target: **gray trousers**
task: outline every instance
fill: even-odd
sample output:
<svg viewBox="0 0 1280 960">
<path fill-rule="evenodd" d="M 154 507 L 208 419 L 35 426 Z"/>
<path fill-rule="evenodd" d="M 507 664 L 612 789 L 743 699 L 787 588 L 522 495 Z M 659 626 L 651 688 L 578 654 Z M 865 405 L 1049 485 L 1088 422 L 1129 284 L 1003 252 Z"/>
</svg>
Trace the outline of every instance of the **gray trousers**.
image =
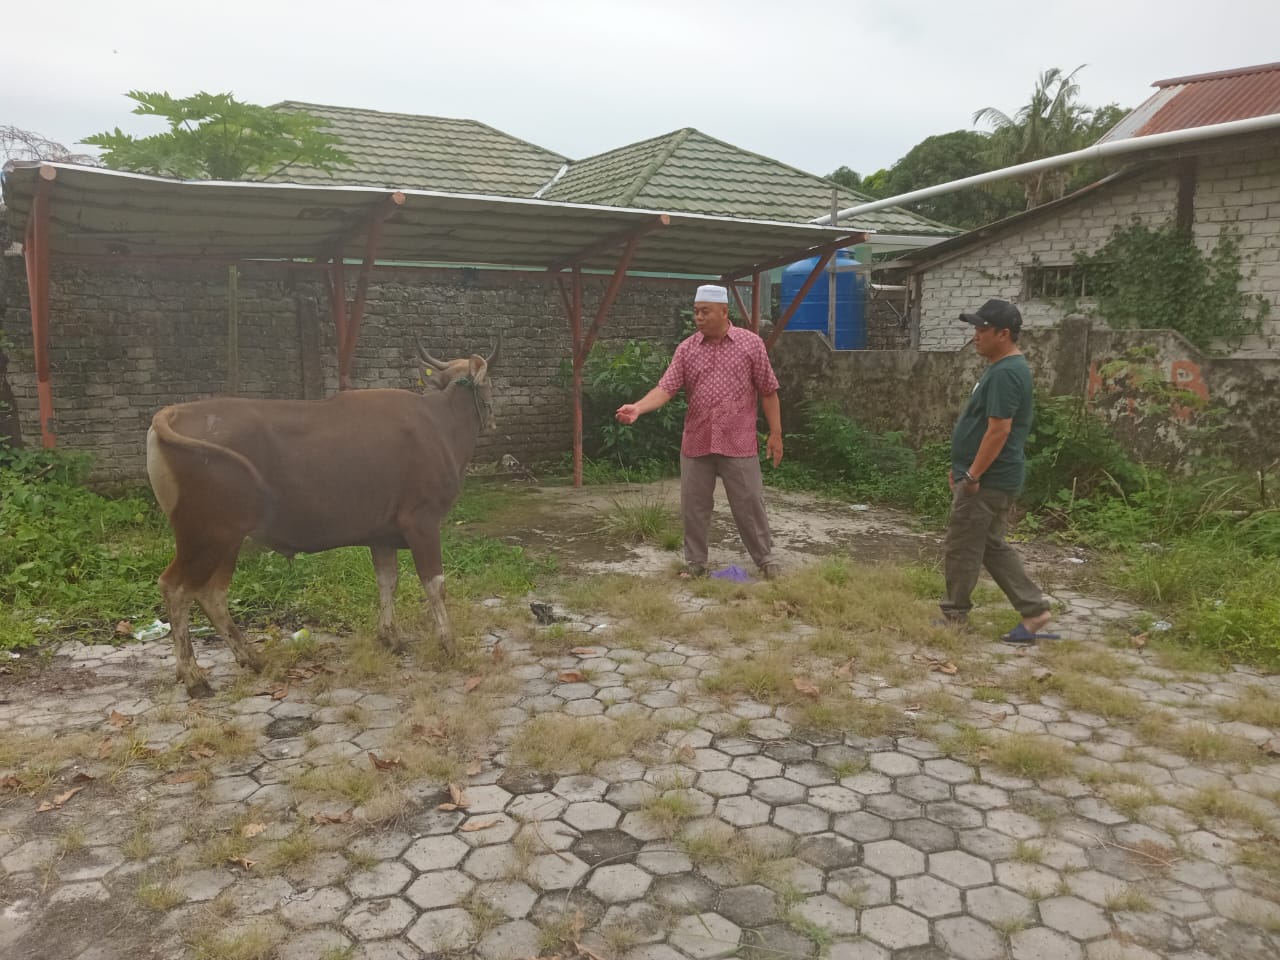
<svg viewBox="0 0 1280 960">
<path fill-rule="evenodd" d="M 762 569 L 773 562 L 772 539 L 764 504 L 762 476 L 758 457 L 732 457 L 710 454 L 702 457 L 681 456 L 681 506 L 684 537 L 684 556 L 687 563 L 706 565 L 708 558 L 708 535 L 713 506 L 714 489 L 717 476 L 722 480 L 731 511 L 744 546 L 756 564 Z"/>
<path fill-rule="evenodd" d="M 939 606 L 948 619 L 964 620 L 972 606 L 971 596 L 983 566 L 1023 618 L 1038 616 L 1050 608 L 1047 600 L 1027 575 L 1020 556 L 1005 540 L 1009 513 L 1015 499 L 1011 493 L 984 488 L 973 494 L 964 493 L 962 485 L 957 484 L 954 491 L 952 508 L 945 540 L 945 568 L 946 596 Z"/>
</svg>

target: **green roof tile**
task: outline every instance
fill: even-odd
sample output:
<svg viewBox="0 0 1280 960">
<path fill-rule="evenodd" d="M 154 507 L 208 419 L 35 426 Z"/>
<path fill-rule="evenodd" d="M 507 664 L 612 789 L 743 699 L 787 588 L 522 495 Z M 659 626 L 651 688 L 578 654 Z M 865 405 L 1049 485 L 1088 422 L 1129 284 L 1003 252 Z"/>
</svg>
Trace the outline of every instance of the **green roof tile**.
<svg viewBox="0 0 1280 960">
<path fill-rule="evenodd" d="M 690 127 L 664 136 L 621 147 L 571 164 L 568 171 L 541 196 L 550 200 L 610 204 L 671 211 L 781 221 L 806 221 L 830 212 L 832 187 L 837 190 L 841 209 L 872 199 L 780 162 L 720 141 Z M 957 229 L 898 208 L 888 208 L 858 218 L 849 225 L 885 233 L 944 237 L 960 233 Z"/>
<path fill-rule="evenodd" d="M 354 160 L 354 167 L 337 169 L 333 174 L 302 166 L 292 167 L 276 179 L 283 182 L 369 185 L 450 192 L 529 197 L 554 177 L 567 158 L 475 121 L 396 113 L 287 101 L 274 105 L 275 109 L 305 111 L 328 121 L 330 131 L 342 139 L 342 149 Z"/>
</svg>

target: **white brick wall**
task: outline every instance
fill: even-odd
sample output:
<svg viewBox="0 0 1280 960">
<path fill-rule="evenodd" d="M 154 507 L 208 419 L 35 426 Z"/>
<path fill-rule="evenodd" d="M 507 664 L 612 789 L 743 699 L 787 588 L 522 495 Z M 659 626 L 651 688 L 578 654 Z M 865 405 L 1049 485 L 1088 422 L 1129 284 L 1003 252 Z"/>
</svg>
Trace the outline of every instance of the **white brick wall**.
<svg viewBox="0 0 1280 960">
<path fill-rule="evenodd" d="M 920 350 L 958 350 L 969 338 L 972 330 L 957 320 L 959 312 L 972 309 L 993 296 L 1017 301 L 1027 327 L 1055 326 L 1063 316 L 1060 308 L 1045 300 L 1021 301 L 1023 267 L 1030 265 L 1034 254 L 1044 266 L 1072 264 L 1075 251 L 1092 252 L 1105 242 L 1113 227 L 1135 217 L 1153 226 L 1167 222 L 1177 214 L 1177 178 L 1166 170 L 1106 187 L 1081 200 L 928 270 L 922 277 L 920 311 Z M 1236 225 L 1241 235 L 1242 271 L 1246 276 L 1245 288 L 1264 295 L 1273 303 L 1271 317 L 1280 317 L 1280 151 L 1260 147 L 1206 155 L 1200 162 L 1197 179 L 1194 234 L 1203 249 L 1211 248 L 1223 223 Z"/>
</svg>

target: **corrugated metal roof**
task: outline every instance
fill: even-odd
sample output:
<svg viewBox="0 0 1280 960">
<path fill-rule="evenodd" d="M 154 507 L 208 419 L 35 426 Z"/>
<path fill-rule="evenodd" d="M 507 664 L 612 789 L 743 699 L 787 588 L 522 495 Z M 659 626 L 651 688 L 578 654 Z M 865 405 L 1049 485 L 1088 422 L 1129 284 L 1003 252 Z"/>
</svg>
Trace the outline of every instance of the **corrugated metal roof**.
<svg viewBox="0 0 1280 960">
<path fill-rule="evenodd" d="M 363 225 L 384 202 L 389 190 L 371 187 L 176 180 L 74 165 L 14 163 L 3 177 L 3 195 L 16 236 L 22 237 L 42 165 L 52 169 L 50 249 L 54 255 L 210 256 L 231 259 L 313 258 L 345 237 L 344 256 L 355 260 L 364 257 Z M 405 201 L 382 226 L 379 260 L 544 267 L 571 258 L 607 239 L 655 220 L 656 211 L 443 192 L 404 190 Z M 631 271 L 717 276 L 783 257 L 803 259 L 809 250 L 854 233 L 849 228 L 710 217 L 674 211 L 669 225 L 655 230 L 640 241 Z M 585 259 L 584 268 L 613 269 L 620 245 Z"/>
<path fill-rule="evenodd" d="M 351 157 L 354 166 L 335 170 L 332 174 L 311 167 L 293 166 L 276 180 L 283 182 L 336 185 L 354 183 L 400 189 L 416 189 L 505 196 L 531 196 L 567 162 L 567 158 L 473 120 L 394 113 L 285 100 L 272 108 L 287 111 L 304 111 L 328 122 L 328 131 L 342 139 L 341 149 Z"/>
<path fill-rule="evenodd" d="M 621 147 L 571 164 L 565 175 L 544 193 L 545 198 L 702 213 L 709 215 L 785 221 L 806 222 L 830 210 L 833 188 L 837 191 L 840 208 L 870 199 L 823 178 L 719 140 L 692 128 L 685 128 L 663 136 Z M 957 233 L 957 229 L 898 208 L 889 208 L 856 220 L 853 228 L 897 234 L 945 237 Z"/>
<path fill-rule="evenodd" d="M 1153 84 L 1160 89 L 1098 141 L 1106 142 L 1280 113 L 1280 62 L 1160 81 Z"/>
</svg>

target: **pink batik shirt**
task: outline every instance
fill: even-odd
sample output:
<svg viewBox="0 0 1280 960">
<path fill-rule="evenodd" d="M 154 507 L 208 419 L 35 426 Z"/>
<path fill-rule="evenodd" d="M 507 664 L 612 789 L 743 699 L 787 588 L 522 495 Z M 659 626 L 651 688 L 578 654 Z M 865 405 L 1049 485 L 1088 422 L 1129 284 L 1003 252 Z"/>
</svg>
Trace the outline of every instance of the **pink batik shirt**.
<svg viewBox="0 0 1280 960">
<path fill-rule="evenodd" d="M 681 448 L 682 455 L 694 457 L 716 454 L 734 457 L 758 456 L 757 421 L 758 397 L 776 393 L 779 385 L 761 338 L 753 332 L 730 325 L 724 338 L 713 343 L 697 332 L 680 343 L 667 370 L 658 383 L 659 388 L 672 395 L 684 388 L 688 403 Z"/>
</svg>

